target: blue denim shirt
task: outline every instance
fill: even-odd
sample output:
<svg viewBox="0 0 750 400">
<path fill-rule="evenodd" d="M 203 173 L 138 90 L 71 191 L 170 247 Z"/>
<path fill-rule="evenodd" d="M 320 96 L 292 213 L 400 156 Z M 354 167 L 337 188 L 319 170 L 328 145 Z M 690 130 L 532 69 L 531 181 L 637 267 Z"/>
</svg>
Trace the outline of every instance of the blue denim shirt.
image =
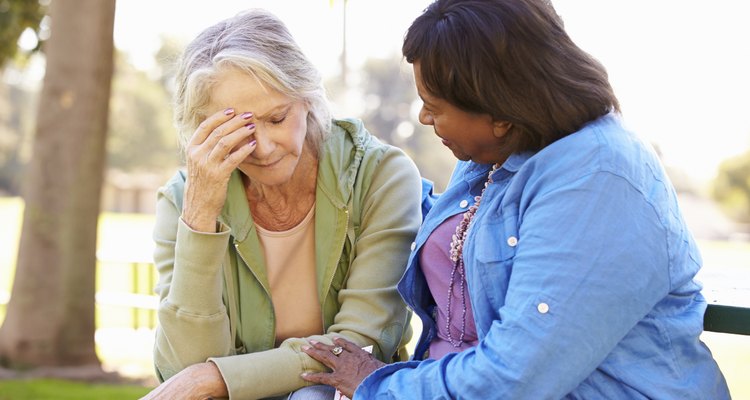
<svg viewBox="0 0 750 400">
<path fill-rule="evenodd" d="M 434 306 L 416 255 L 432 231 L 448 217 L 465 211 L 482 188 L 490 166 L 459 161 L 446 191 L 436 201 L 419 232 L 399 288 L 406 301 L 425 325 L 412 361 L 385 366 L 369 376 L 354 393 L 357 398 L 437 399 L 441 398 L 504 399 L 729 399 L 726 383 L 708 348 L 699 340 L 706 303 L 694 278 L 701 265 L 699 251 L 681 216 L 674 191 L 655 154 L 634 135 L 623 128 L 617 115 L 607 115 L 536 153 L 512 155 L 494 175 L 469 230 L 464 249 L 467 281 L 480 343 L 477 347 L 436 360 L 423 360 L 436 329 L 430 312 Z"/>
</svg>

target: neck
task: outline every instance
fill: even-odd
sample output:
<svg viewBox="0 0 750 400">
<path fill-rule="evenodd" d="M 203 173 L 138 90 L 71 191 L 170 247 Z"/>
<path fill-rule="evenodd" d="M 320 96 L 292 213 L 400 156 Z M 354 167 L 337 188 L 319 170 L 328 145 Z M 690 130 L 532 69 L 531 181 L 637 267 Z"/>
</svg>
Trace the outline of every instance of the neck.
<svg viewBox="0 0 750 400">
<path fill-rule="evenodd" d="M 273 231 L 281 231 L 291 229 L 302 221 L 309 211 L 315 201 L 318 162 L 317 158 L 305 147 L 290 180 L 280 185 L 268 186 L 251 181 L 247 177 L 243 177 L 245 183 L 247 196 L 253 218 L 257 224 L 266 229 Z"/>
</svg>

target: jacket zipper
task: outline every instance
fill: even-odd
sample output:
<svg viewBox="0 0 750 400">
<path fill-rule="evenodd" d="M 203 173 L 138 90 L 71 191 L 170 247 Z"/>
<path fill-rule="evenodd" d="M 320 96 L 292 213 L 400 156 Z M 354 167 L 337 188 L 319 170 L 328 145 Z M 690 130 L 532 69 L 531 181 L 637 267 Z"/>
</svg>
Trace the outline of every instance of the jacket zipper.
<svg viewBox="0 0 750 400">
<path fill-rule="evenodd" d="M 254 272 L 251 267 L 249 269 L 249 264 L 241 253 L 239 249 L 239 243 L 234 242 L 235 249 L 237 253 L 240 258 L 248 268 L 255 278 L 261 285 L 264 289 L 267 295 L 270 299 L 270 292 L 261 281 Z M 273 321 L 272 328 L 272 332 L 270 346 L 269 348 L 275 348 L 275 310 L 271 306 L 272 323 Z"/>
<path fill-rule="evenodd" d="M 335 274 L 335 270 L 331 275 L 330 279 L 325 289 L 325 295 L 321 304 L 321 309 L 325 311 L 325 306 Z M 349 211 L 347 207 L 344 211 L 346 217 L 345 220 L 344 233 L 343 238 L 338 248 L 342 248 L 345 242 L 347 237 L 349 217 Z M 324 328 L 324 334 L 328 328 L 325 323 L 326 317 L 322 311 L 321 315 L 322 321 L 322 325 Z M 341 252 L 336 261 L 335 266 L 337 267 L 341 260 Z M 347 273 L 348 276 L 348 270 Z"/>
</svg>

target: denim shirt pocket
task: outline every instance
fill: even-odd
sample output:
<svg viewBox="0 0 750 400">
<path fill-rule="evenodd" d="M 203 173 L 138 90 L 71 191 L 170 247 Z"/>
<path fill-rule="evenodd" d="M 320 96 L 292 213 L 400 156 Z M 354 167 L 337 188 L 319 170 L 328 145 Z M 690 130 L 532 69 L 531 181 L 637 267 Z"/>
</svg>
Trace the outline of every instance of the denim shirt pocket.
<svg viewBox="0 0 750 400">
<path fill-rule="evenodd" d="M 496 310 L 503 305 L 519 241 L 518 226 L 518 214 L 495 217 L 492 221 L 485 220 L 473 227 L 476 231 L 473 237 L 475 244 L 473 245 L 476 262 L 474 280 L 476 284 L 482 285 L 483 291 Z"/>
</svg>

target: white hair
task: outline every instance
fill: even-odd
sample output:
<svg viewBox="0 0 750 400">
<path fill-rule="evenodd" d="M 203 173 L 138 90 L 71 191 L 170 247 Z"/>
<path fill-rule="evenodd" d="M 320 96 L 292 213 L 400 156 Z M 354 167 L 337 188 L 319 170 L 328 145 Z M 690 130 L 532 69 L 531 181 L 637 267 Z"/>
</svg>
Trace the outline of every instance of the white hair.
<svg viewBox="0 0 750 400">
<path fill-rule="evenodd" d="M 211 26 L 198 35 L 186 48 L 181 58 L 175 79 L 174 116 L 181 143 L 184 147 L 200 123 L 208 116 L 206 108 L 210 101 L 210 93 L 219 72 L 233 67 L 253 76 L 263 84 L 291 98 L 305 102 L 309 110 L 307 121 L 308 130 L 306 140 L 316 152 L 320 143 L 329 131 L 331 123 L 331 112 L 320 74 L 303 53 L 282 21 L 270 12 L 259 9 L 251 9 Z"/>
</svg>

